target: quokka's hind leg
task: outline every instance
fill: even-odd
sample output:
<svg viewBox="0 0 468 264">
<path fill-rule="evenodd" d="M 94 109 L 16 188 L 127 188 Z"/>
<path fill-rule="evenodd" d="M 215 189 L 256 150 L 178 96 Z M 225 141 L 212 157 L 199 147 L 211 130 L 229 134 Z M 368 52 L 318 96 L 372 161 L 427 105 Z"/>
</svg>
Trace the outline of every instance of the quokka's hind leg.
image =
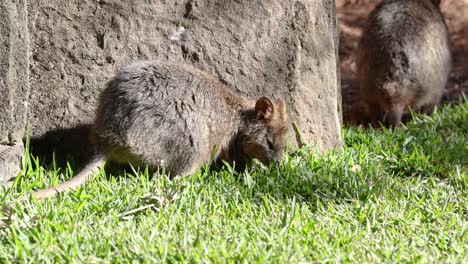
<svg viewBox="0 0 468 264">
<path fill-rule="evenodd" d="M 367 103 L 367 105 L 363 114 L 365 122 L 366 122 L 372 127 L 379 127 L 379 121 L 382 121 L 381 116 L 382 118 L 382 112 L 379 105 L 376 103 L 375 103 L 369 102 L 371 103 Z"/>
<path fill-rule="evenodd" d="M 404 109 L 404 105 L 400 104 L 393 104 L 385 119 L 385 123 L 389 125 L 391 127 L 397 127 L 401 125 L 402 117 Z"/>
<path fill-rule="evenodd" d="M 178 166 L 180 167 L 175 166 L 171 168 L 166 168 L 170 178 L 173 178 L 182 176 L 189 176 L 195 174 L 196 171 L 204 166 L 204 164 L 200 162 L 193 162 L 192 164 L 188 164 L 185 166 Z"/>
<path fill-rule="evenodd" d="M 436 105 L 432 103 L 431 104 L 427 104 L 421 107 L 421 108 L 420 112 L 427 115 L 431 115 L 432 114 L 434 110 Z"/>
</svg>

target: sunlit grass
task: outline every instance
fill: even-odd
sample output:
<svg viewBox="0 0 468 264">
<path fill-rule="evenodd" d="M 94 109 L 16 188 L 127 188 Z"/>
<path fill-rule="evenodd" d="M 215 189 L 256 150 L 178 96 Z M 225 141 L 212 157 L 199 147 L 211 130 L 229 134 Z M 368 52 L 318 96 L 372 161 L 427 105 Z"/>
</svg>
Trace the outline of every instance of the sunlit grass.
<svg viewBox="0 0 468 264">
<path fill-rule="evenodd" d="M 280 169 L 256 167 L 249 172 L 235 173 L 229 166 L 218 172 L 199 171 L 193 176 L 172 180 L 160 175 L 154 177 L 144 170 L 118 176 L 101 174 L 94 180 L 78 190 L 44 202 L 30 201 L 16 205 L 14 217 L 9 227 L 0 230 L 0 263 L 9 263 L 13 261 L 37 262 L 47 261 L 108 262 L 133 260 L 151 262 L 293 262 L 393 262 L 459 263 L 468 262 L 468 102 L 459 105 L 444 107 L 431 116 L 416 116 L 412 122 L 400 129 L 379 131 L 350 128 L 343 129 L 344 149 L 322 154 L 308 149 L 289 149 Z M 12 188 L 0 189 L 1 203 L 11 202 L 21 193 L 26 193 L 58 183 L 76 172 L 71 168 L 59 169 L 52 164 L 45 169 L 38 159 L 26 155 L 24 162 L 23 175 Z M 133 211 L 146 206 L 151 208 Z"/>
</svg>

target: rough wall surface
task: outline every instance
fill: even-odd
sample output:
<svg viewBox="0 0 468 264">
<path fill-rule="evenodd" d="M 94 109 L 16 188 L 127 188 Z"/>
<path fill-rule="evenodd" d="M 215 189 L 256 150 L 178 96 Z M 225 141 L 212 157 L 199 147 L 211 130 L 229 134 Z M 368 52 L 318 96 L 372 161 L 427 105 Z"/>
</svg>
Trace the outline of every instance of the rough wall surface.
<svg viewBox="0 0 468 264">
<path fill-rule="evenodd" d="M 194 64 L 217 75 L 241 94 L 254 98 L 261 95 L 286 98 L 290 119 L 298 124 L 306 142 L 325 150 L 341 144 L 339 124 L 340 120 L 337 74 L 337 44 L 334 0 L 299 0 L 295 1 L 273 0 L 153 0 L 144 1 L 104 0 L 31 0 L 29 8 L 29 27 L 31 38 L 30 50 L 32 55 L 30 65 L 31 94 L 29 120 L 33 136 L 41 136 L 53 129 L 62 129 L 93 121 L 97 96 L 114 72 L 123 65 L 138 59 L 159 59 L 185 62 Z M 296 142 L 290 129 L 291 143 Z"/>
<path fill-rule="evenodd" d="M 11 0 L 4 0 L 0 2 L 0 108 L 0 179 L 8 179 L 17 175 L 21 158 L 24 151 L 22 139 L 25 132 L 27 108 L 27 99 L 29 95 L 29 82 L 28 78 L 29 74 L 28 49 L 29 42 L 28 38 L 27 9 L 26 0 L 15 1 Z"/>
</svg>

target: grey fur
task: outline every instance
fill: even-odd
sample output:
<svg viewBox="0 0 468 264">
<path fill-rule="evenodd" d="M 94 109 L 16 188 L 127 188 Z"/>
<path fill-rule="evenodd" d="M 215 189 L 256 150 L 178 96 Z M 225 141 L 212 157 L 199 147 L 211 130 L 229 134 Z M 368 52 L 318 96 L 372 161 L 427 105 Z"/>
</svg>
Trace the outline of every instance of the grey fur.
<svg viewBox="0 0 468 264">
<path fill-rule="evenodd" d="M 284 101 L 279 99 L 276 104 L 264 97 L 255 102 L 234 94 L 232 90 L 212 75 L 188 65 L 165 63 L 154 61 L 145 61 L 135 63 L 122 69 L 108 84 L 105 90 L 101 93 L 93 129 L 92 140 L 95 150 L 96 158 L 92 166 L 87 166 L 86 171 L 79 174 L 73 189 L 81 184 L 102 165 L 105 159 L 135 165 L 145 165 L 157 169 L 163 165 L 171 176 L 191 174 L 211 160 L 214 149 L 214 158 L 225 160 L 230 163 L 235 163 L 237 168 L 245 168 L 247 158 L 255 158 L 266 164 L 271 162 L 280 160 L 283 152 L 286 128 L 286 115 Z M 32 194 L 41 199 L 52 196 L 70 187 L 69 181 L 58 186 Z"/>
<path fill-rule="evenodd" d="M 373 10 L 370 14 L 359 45 L 357 64 L 362 96 L 366 106 L 368 121 L 375 124 L 380 121 L 392 126 L 396 126 L 400 124 L 402 117 L 410 108 L 419 112 L 431 113 L 434 107 L 440 102 L 451 68 L 451 57 L 449 49 L 447 26 L 437 5 L 439 1 L 423 0 L 385 0 Z"/>
</svg>

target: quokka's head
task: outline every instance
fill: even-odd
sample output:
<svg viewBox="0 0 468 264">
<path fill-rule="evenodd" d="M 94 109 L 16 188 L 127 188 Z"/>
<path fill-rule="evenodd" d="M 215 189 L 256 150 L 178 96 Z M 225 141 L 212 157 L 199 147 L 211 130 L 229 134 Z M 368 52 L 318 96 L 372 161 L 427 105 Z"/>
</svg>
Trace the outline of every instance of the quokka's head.
<svg viewBox="0 0 468 264">
<path fill-rule="evenodd" d="M 256 101 L 254 113 L 251 113 L 250 117 L 243 133 L 242 148 L 244 153 L 250 157 L 258 160 L 264 164 L 267 165 L 273 162 L 278 163 L 281 161 L 285 146 L 285 136 L 287 129 L 287 115 L 285 103 L 283 99 L 278 99 L 275 104 L 269 99 L 265 97 L 262 97 Z"/>
</svg>

